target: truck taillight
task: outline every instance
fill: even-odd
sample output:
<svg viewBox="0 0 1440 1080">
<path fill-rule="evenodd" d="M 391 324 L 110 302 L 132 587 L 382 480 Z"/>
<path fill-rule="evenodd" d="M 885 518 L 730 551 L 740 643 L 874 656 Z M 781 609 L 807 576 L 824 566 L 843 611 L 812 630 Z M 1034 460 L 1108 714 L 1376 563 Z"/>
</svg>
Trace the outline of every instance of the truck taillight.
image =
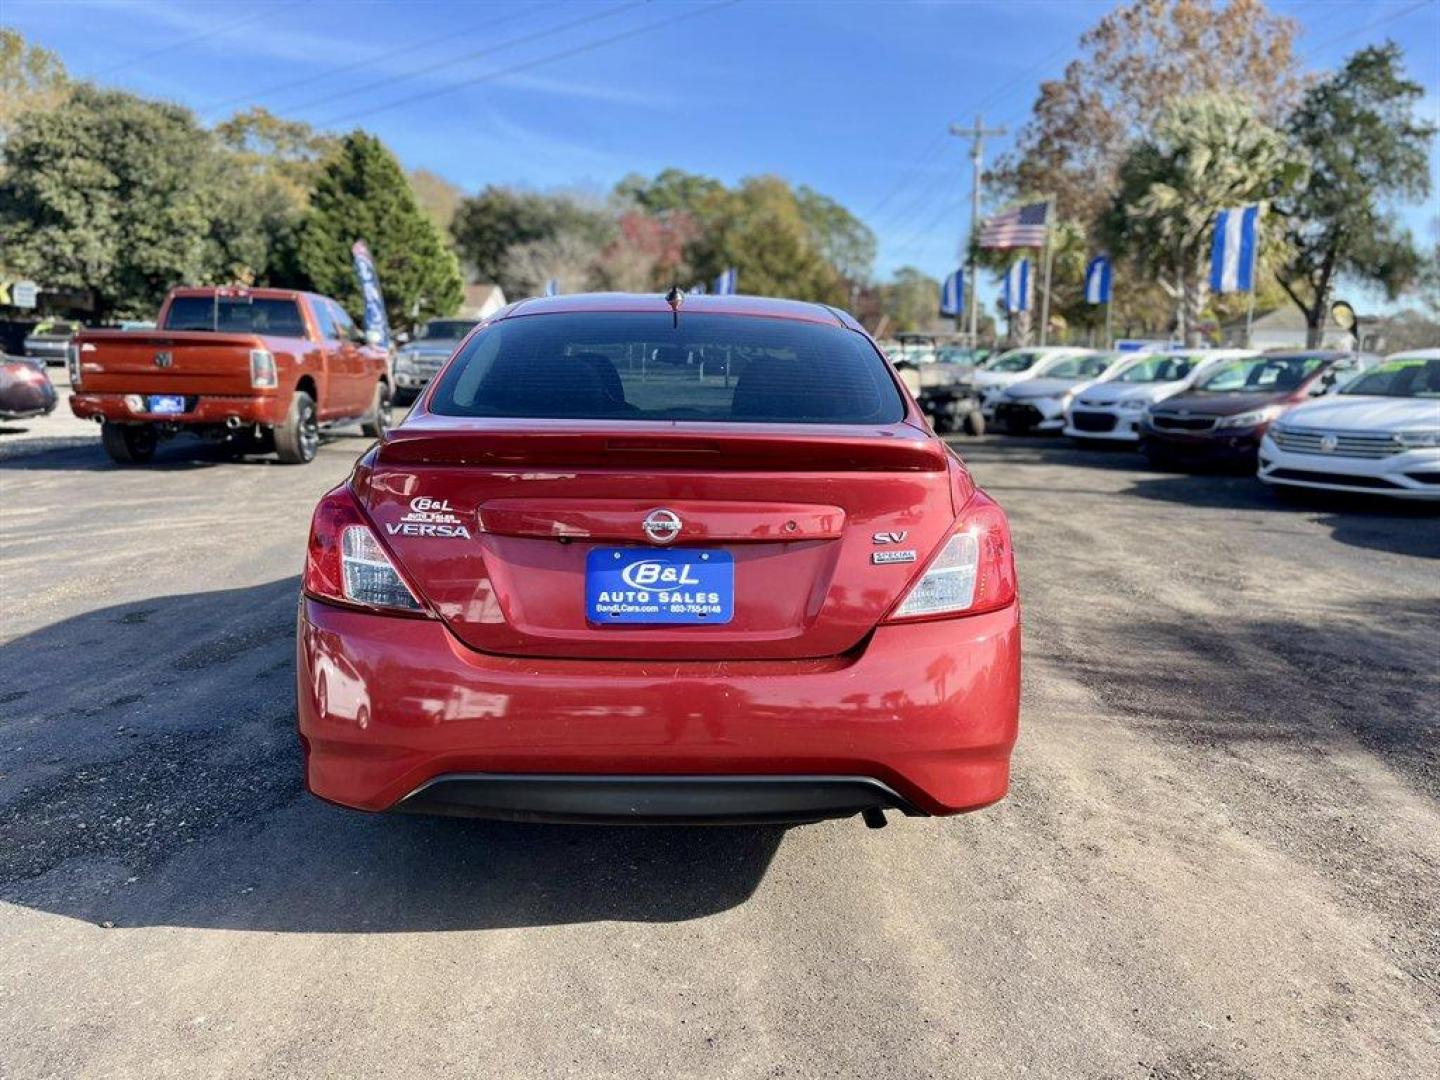
<svg viewBox="0 0 1440 1080">
<path fill-rule="evenodd" d="M 946 540 L 890 615 L 888 621 L 947 617 L 977 614 L 1006 607 L 1015 600 L 1017 593 L 1012 543 L 1007 521 L 999 506 L 978 490 L 968 502 Z"/>
<path fill-rule="evenodd" d="M 79 389 L 81 384 L 80 347 L 78 342 L 72 341 L 68 346 L 66 359 L 69 378 L 72 389 Z"/>
<path fill-rule="evenodd" d="M 424 609 L 399 573 L 356 502 L 347 485 L 342 485 L 328 493 L 317 506 L 312 519 L 303 584 L 305 594 L 319 600 L 389 613 L 426 616 Z"/>
<path fill-rule="evenodd" d="M 274 388 L 278 386 L 277 372 L 273 354 L 266 350 L 256 349 L 250 351 L 250 371 L 252 388 Z"/>
</svg>

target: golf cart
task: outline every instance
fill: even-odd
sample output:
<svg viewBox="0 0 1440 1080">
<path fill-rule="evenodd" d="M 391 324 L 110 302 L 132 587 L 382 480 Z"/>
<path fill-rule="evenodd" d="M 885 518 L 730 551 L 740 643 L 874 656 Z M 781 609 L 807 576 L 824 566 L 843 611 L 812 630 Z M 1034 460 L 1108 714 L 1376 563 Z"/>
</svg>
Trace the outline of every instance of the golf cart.
<svg viewBox="0 0 1440 1080">
<path fill-rule="evenodd" d="M 909 333 L 897 335 L 898 354 L 895 358 L 895 367 L 938 433 L 961 431 L 971 435 L 983 434 L 985 422 L 981 412 L 981 400 L 970 379 L 976 366 L 968 352 L 947 347 L 933 335 Z"/>
</svg>

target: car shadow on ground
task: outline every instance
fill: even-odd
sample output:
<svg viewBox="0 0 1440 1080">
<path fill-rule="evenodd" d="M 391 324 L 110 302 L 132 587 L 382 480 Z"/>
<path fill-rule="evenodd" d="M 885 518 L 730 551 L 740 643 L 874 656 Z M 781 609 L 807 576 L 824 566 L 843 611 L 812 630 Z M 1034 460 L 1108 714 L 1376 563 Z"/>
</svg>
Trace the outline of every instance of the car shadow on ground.
<svg viewBox="0 0 1440 1080">
<path fill-rule="evenodd" d="M 1272 487 L 1258 480 L 1249 470 L 1198 467 L 1182 472 L 1152 467 L 1138 451 L 1122 444 L 1076 444 L 1059 437 L 1016 437 L 1003 435 L 982 440 L 950 440 L 966 461 L 980 468 L 982 484 L 984 466 L 989 463 L 1053 465 L 1135 473 L 1135 482 L 1125 491 L 1069 489 L 1064 494 L 1109 497 L 1135 496 L 1146 499 L 1215 509 L 1255 511 L 1285 515 L 1307 515 L 1330 530 L 1335 541 L 1362 548 L 1430 559 L 1440 559 L 1440 504 L 1415 502 L 1369 495 Z M 1013 485 L 997 488 L 997 492 L 1048 489 Z"/>
<path fill-rule="evenodd" d="M 252 588 L 157 598 L 86 613 L 7 642 L 0 665 L 0 730 L 6 734 L 7 761 L 0 775 L 0 900 L 100 924 L 324 932 L 393 932 L 535 926 L 603 920 L 676 921 L 711 915 L 745 902 L 761 881 L 786 830 L 778 827 L 563 827 L 357 813 L 321 803 L 303 791 L 293 716 L 295 577 Z"/>
</svg>

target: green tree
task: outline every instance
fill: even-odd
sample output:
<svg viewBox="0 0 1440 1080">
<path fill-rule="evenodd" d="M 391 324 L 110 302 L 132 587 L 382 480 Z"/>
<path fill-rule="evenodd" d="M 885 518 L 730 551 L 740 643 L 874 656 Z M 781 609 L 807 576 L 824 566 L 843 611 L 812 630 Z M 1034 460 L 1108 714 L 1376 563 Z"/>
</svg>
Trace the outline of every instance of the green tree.
<svg viewBox="0 0 1440 1080">
<path fill-rule="evenodd" d="M 846 282 L 862 285 L 869 281 L 876 253 L 876 240 L 873 231 L 837 201 L 802 184 L 794 193 L 800 213 L 810 231 L 812 244 Z"/>
<path fill-rule="evenodd" d="M 914 267 L 905 266 L 895 270 L 893 282 L 885 288 L 884 311 L 889 317 L 891 331 L 904 332 L 919 330 L 937 320 L 940 296 L 940 283 Z"/>
<path fill-rule="evenodd" d="M 582 206 L 569 196 L 520 191 L 492 185 L 460 203 L 453 218 L 452 232 L 458 252 L 477 281 L 498 283 L 507 293 L 525 293 L 527 282 L 511 274 L 507 253 L 515 246 L 553 239 L 564 233 L 597 249 L 612 240 L 615 226 L 611 214 Z M 567 250 L 575 245 L 567 240 Z"/>
<path fill-rule="evenodd" d="M 1101 228 L 1112 250 L 1168 284 L 1180 297 L 1180 328 L 1187 346 L 1199 345 L 1200 316 L 1209 299 L 1208 260 L 1216 213 L 1224 208 L 1253 203 L 1267 204 L 1291 192 L 1305 177 L 1305 165 L 1278 132 L 1259 119 L 1250 104 L 1235 98 L 1204 97 L 1178 101 L 1163 113 L 1150 136 L 1136 144 L 1121 166 L 1118 191 Z M 1273 240 L 1263 225 L 1262 238 Z"/>
<path fill-rule="evenodd" d="M 317 289 L 341 301 L 357 320 L 363 315 L 363 300 L 352 267 L 351 246 L 363 238 L 375 260 L 389 318 L 393 325 L 452 313 L 463 300 L 463 282 L 455 256 L 418 205 L 398 161 L 377 138 L 360 130 L 343 137 L 336 153 L 327 160 L 318 177 L 300 233 L 298 262 Z"/>
<path fill-rule="evenodd" d="M 462 189 L 438 174 L 426 169 L 417 169 L 409 172 L 408 177 L 417 202 L 447 240 L 451 238 L 451 227 L 464 194 Z"/>
<path fill-rule="evenodd" d="M 730 266 L 737 269 L 740 288 L 744 293 L 841 304 L 848 300 L 838 272 L 815 245 L 813 233 L 790 186 L 783 180 L 771 175 L 744 179 L 738 190 L 707 198 L 701 208 L 701 221 L 708 224 L 706 242 L 697 246 L 695 268 L 706 280 Z"/>
<path fill-rule="evenodd" d="M 224 193 L 229 199 L 233 210 L 221 223 L 222 232 L 226 221 L 248 222 L 258 217 L 260 226 L 259 246 L 249 251 L 240 251 L 239 264 L 249 270 L 238 274 L 262 284 L 309 289 L 311 283 L 299 264 L 299 232 L 314 187 L 326 158 L 337 151 L 339 140 L 302 122 L 285 120 L 258 106 L 236 115 L 217 125 L 214 133 L 230 154 L 232 166 L 226 173 Z"/>
<path fill-rule="evenodd" d="M 0 26 L 0 141 L 14 130 L 20 114 L 51 109 L 60 104 L 70 87 L 64 66 L 56 54 L 39 46 L 27 44 L 23 36 L 13 29 Z"/>
<path fill-rule="evenodd" d="M 1422 258 L 1410 234 L 1383 207 L 1388 200 L 1420 201 L 1431 190 L 1428 155 L 1436 127 L 1415 117 L 1414 106 L 1424 95 L 1424 87 L 1404 76 L 1399 47 L 1391 43 L 1355 52 L 1340 71 L 1310 87 L 1288 123 L 1291 139 L 1308 155 L 1311 170 L 1306 185 L 1276 207 L 1285 220 L 1290 256 L 1276 271 L 1277 280 L 1306 317 L 1308 345 L 1315 348 L 1321 343 L 1336 276 L 1342 274 L 1380 287 L 1394 300 L 1420 275 Z"/>
<path fill-rule="evenodd" d="M 211 133 L 201 128 L 187 109 L 78 83 L 54 109 L 24 112 L 4 144 L 0 183 L 0 247 L 8 267 L 55 287 L 91 290 L 99 317 L 153 315 L 163 294 L 174 285 L 227 281 L 266 261 L 267 243 L 262 221 L 245 191 L 245 178 Z"/>
<path fill-rule="evenodd" d="M 722 197 L 726 191 L 725 185 L 715 178 L 668 167 L 651 179 L 635 174 L 629 174 L 616 185 L 616 194 L 621 200 L 635 205 L 648 214 L 657 215 L 673 211 L 681 211 L 697 216 L 718 197 Z"/>
</svg>

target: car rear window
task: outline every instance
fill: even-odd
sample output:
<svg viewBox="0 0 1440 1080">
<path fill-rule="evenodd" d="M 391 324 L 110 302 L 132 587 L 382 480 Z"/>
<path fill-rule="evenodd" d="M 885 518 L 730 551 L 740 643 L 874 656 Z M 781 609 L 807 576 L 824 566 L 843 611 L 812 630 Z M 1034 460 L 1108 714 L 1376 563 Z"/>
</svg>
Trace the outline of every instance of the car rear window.
<svg viewBox="0 0 1440 1080">
<path fill-rule="evenodd" d="M 780 319 L 680 313 L 677 327 L 665 313 L 578 313 L 523 316 L 497 321 L 471 339 L 444 374 L 428 407 L 437 414 L 455 416 L 784 423 L 885 424 L 903 419 L 904 403 L 880 356 L 864 336 L 842 327 Z"/>
<path fill-rule="evenodd" d="M 209 331 L 264 334 L 273 336 L 303 338 L 307 336 L 304 322 L 295 299 L 240 298 L 197 296 L 184 296 L 173 298 L 161 329 L 184 331 Z"/>
</svg>

